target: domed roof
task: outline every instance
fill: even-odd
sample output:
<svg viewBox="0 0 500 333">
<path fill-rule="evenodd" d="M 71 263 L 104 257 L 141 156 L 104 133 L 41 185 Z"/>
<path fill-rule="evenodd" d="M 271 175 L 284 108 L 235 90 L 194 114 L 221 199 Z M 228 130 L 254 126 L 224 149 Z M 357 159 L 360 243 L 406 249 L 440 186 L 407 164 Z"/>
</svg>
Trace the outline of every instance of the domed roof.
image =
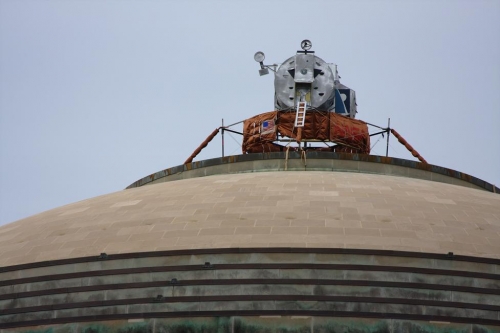
<svg viewBox="0 0 500 333">
<path fill-rule="evenodd" d="M 364 248 L 459 254 L 500 258 L 500 195 L 477 189 L 424 180 L 385 175 L 326 171 L 295 171 L 225 174 L 166 182 L 124 190 L 64 206 L 0 227 L 0 266 L 92 255 L 182 249 L 238 247 L 307 247 Z"/>
</svg>

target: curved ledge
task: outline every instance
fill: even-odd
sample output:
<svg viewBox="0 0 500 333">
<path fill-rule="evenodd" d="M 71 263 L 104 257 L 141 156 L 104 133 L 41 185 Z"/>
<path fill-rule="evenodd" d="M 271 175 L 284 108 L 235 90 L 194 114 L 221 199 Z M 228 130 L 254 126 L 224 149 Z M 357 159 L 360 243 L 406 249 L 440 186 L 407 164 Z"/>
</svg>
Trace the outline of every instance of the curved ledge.
<svg viewBox="0 0 500 333">
<path fill-rule="evenodd" d="M 265 171 L 323 171 L 352 172 L 389 175 L 407 177 L 446 183 L 462 186 L 482 189 L 496 193 L 500 193 L 500 188 L 490 183 L 462 172 L 434 165 L 396 158 L 372 155 L 325 152 L 316 152 L 312 151 L 307 153 L 305 161 L 298 152 L 290 152 L 287 160 L 285 152 L 261 153 L 229 156 L 194 162 L 165 169 L 138 180 L 127 187 L 127 189 L 162 182 L 193 178 L 219 174 L 243 173 Z"/>
<path fill-rule="evenodd" d="M 164 280 L 148 282 L 139 282 L 108 284 L 82 286 L 76 287 L 69 287 L 21 292 L 0 295 L 0 300 L 16 299 L 43 296 L 49 296 L 72 293 L 83 293 L 93 291 L 98 291 L 128 289 L 142 289 L 168 286 L 173 287 L 196 286 L 222 286 L 245 285 L 255 285 L 259 284 L 268 285 L 304 285 L 327 286 L 348 286 L 352 287 L 356 286 L 419 289 L 447 291 L 454 291 L 490 295 L 500 295 L 500 289 L 454 285 L 405 282 L 362 280 L 312 279 L 281 279 L 277 278 L 265 279 L 237 279 L 199 280 Z"/>
<path fill-rule="evenodd" d="M 31 263 L 0 267 L 0 273 L 29 269 L 58 266 L 63 265 L 87 263 L 101 261 L 105 262 L 115 260 L 148 258 L 193 255 L 198 255 L 243 254 L 259 253 L 266 254 L 280 253 L 281 254 L 328 254 L 377 256 L 400 257 L 407 258 L 430 259 L 460 262 L 479 263 L 496 265 L 500 265 L 500 259 L 481 257 L 458 255 L 451 253 L 445 254 L 389 250 L 359 249 L 329 248 L 252 248 L 221 248 L 199 249 L 171 250 L 147 252 L 136 252 L 117 254 L 110 254 L 104 260 L 96 256 L 92 256 L 64 259 L 44 261 Z M 4 282 L 0 280 L 0 286 Z"/>
<path fill-rule="evenodd" d="M 432 322 L 444 324 L 451 323 L 459 323 L 471 325 L 477 325 L 500 326 L 500 320 L 481 318 L 470 318 L 434 315 L 389 313 L 383 312 L 336 311 L 306 310 L 227 310 L 223 311 L 202 311 L 194 312 L 190 311 L 166 312 L 144 313 L 112 314 L 82 316 L 66 318 L 54 318 L 15 322 L 0 324 L 1 329 L 11 328 L 61 324 L 68 323 L 79 323 L 103 321 L 109 321 L 126 320 L 137 319 L 141 320 L 153 318 L 157 319 L 162 318 L 198 318 L 217 317 L 221 318 L 238 316 L 239 317 L 264 316 L 270 318 L 277 316 L 287 316 L 345 318 L 359 319 L 359 318 L 403 320 Z M 436 332 L 444 332 L 444 330 L 439 330 L 435 329 Z"/>
</svg>

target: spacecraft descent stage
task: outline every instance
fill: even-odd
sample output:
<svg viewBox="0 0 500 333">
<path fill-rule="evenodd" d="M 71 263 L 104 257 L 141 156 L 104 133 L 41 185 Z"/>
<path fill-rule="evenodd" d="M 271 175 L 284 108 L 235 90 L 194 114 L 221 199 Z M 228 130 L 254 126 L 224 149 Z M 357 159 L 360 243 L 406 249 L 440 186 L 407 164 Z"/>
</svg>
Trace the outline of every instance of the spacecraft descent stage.
<svg viewBox="0 0 500 333">
<path fill-rule="evenodd" d="M 244 130 L 236 131 L 233 125 L 217 127 L 183 164 L 151 174 L 131 184 L 127 189 L 53 209 L 0 227 L 0 333 L 20 332 L 39 333 L 268 333 L 413 333 L 500 333 L 500 188 L 472 176 L 428 163 L 392 128 L 372 125 L 356 118 L 356 92 L 340 83 L 336 65 L 326 63 L 311 50 L 311 41 L 303 40 L 301 50 L 280 65 L 265 65 L 263 52 L 256 52 L 255 59 L 260 65 L 259 75 L 275 73 L 275 109 L 239 122 Z M 220 132 L 242 134 L 242 155 L 228 156 L 218 158 L 193 162 L 194 157 Z M 370 137 L 393 134 L 420 162 L 370 154 Z"/>
</svg>

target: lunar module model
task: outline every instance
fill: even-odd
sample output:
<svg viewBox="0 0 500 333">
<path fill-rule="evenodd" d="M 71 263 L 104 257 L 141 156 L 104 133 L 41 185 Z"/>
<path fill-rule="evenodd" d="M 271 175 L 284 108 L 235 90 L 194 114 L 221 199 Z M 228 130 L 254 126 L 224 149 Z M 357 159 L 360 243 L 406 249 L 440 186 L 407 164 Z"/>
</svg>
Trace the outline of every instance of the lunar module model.
<svg viewBox="0 0 500 333">
<path fill-rule="evenodd" d="M 412 154 L 422 162 L 427 163 L 395 130 L 390 128 L 390 120 L 387 127 L 381 127 L 356 119 L 357 107 L 355 91 L 340 83 L 337 65 L 325 62 L 311 51 L 312 43 L 308 40 L 302 40 L 301 45 L 302 50 L 297 51 L 295 55 L 287 59 L 282 64 L 264 65 L 265 56 L 263 52 L 256 52 L 253 59 L 260 64 L 259 74 L 262 76 L 274 71 L 275 83 L 274 111 L 263 113 L 233 124 L 215 129 L 184 163 L 190 163 L 205 146 L 221 131 L 222 135 L 222 156 L 224 156 L 224 131 L 243 135 L 242 148 L 243 154 L 257 153 L 282 152 L 297 151 L 304 155 L 307 151 L 319 151 L 339 153 L 370 154 L 370 137 L 387 134 L 387 143 L 386 156 L 388 156 L 389 134 L 393 134 Z M 243 132 L 232 130 L 232 126 L 243 123 Z M 376 133 L 369 133 L 368 124 L 378 129 Z"/>
<path fill-rule="evenodd" d="M 354 119 L 357 112 L 355 91 L 340 83 L 336 64 L 327 63 L 310 50 L 312 45 L 308 39 L 301 42 L 302 49 L 279 65 L 267 65 L 263 62 L 265 58 L 264 53 L 259 51 L 253 57 L 260 65 L 259 75 L 267 75 L 271 69 L 275 75 L 275 111 L 259 115 L 246 120 L 244 124 L 243 153 L 291 150 L 315 150 L 369 154 L 370 150 L 370 139 L 367 124 L 361 121 Z"/>
</svg>

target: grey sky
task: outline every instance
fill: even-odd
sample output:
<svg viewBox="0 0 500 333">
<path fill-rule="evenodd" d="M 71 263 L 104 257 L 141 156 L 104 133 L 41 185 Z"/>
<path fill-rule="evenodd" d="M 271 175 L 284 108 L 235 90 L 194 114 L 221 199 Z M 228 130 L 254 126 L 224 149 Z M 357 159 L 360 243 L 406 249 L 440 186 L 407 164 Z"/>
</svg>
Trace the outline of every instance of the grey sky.
<svg viewBox="0 0 500 333">
<path fill-rule="evenodd" d="M 391 116 L 391 124 L 431 163 L 465 172 L 500 186 L 500 1 L 221 1 L 46 1 L 0 0 L 0 225 L 61 205 L 122 189 L 137 179 L 165 168 L 181 164 L 211 131 L 220 125 L 221 117 L 229 124 L 273 109 L 273 75 L 260 77 L 252 55 L 259 50 L 266 52 L 266 63 L 281 62 L 295 53 L 302 39 L 309 38 L 318 57 L 338 64 L 342 82 L 357 92 L 359 119 L 384 126 Z M 220 156 L 220 138 L 216 138 L 196 160 Z M 414 158 L 393 138 L 389 155 L 409 159 Z M 229 135 L 226 139 L 226 154 L 241 154 L 238 144 Z M 380 141 L 371 153 L 385 154 L 385 145 Z"/>
</svg>

